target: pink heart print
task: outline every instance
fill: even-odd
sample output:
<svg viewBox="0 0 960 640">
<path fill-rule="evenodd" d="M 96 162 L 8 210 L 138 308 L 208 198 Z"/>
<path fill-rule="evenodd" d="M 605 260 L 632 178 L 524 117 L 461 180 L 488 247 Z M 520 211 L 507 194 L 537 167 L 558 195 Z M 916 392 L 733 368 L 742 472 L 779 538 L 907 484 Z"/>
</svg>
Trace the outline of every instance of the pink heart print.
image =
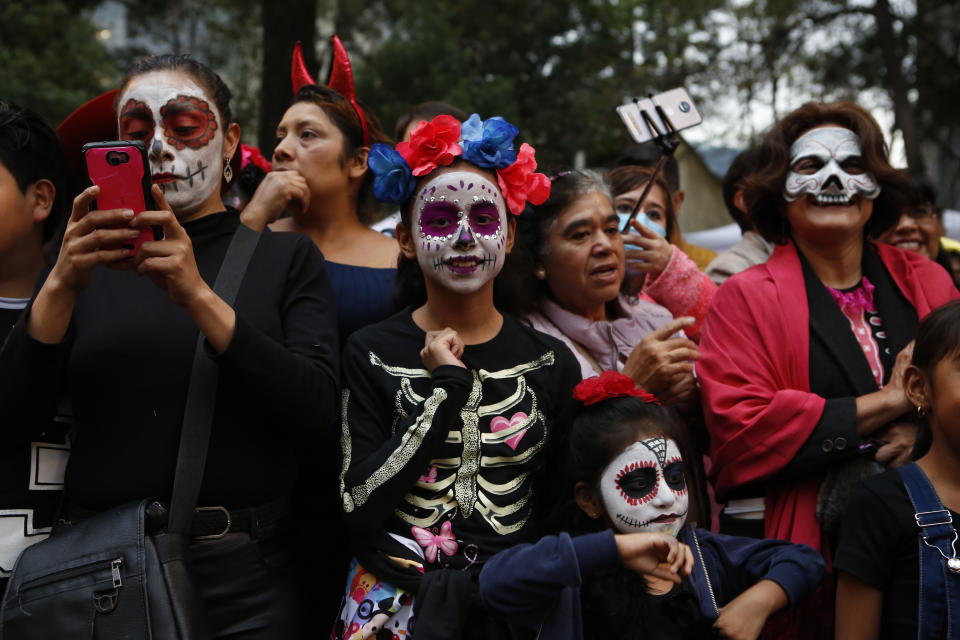
<svg viewBox="0 0 960 640">
<path fill-rule="evenodd" d="M 522 412 L 516 412 L 509 420 L 503 416 L 499 416 L 492 419 L 490 425 L 491 432 L 494 433 L 507 429 L 527 419 L 528 415 Z M 526 431 L 524 430 L 509 438 L 505 442 L 511 449 L 515 450 Z"/>
</svg>

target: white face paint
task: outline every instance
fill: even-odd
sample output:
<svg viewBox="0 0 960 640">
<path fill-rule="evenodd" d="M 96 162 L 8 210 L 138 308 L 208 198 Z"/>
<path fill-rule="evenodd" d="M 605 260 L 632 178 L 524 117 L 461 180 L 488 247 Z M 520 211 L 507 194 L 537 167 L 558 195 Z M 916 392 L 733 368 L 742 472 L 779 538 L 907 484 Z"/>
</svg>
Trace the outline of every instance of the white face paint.
<svg viewBox="0 0 960 640">
<path fill-rule="evenodd" d="M 160 185 L 168 202 L 178 216 L 196 212 L 220 186 L 223 169 L 223 124 L 215 103 L 206 91 L 185 74 L 172 71 L 155 71 L 136 76 L 128 85 L 120 99 L 118 116 L 120 137 L 127 140 L 141 140 L 147 148 L 153 182 Z"/>
<path fill-rule="evenodd" d="M 684 473 L 684 464 L 676 444 L 673 440 L 661 436 L 632 443 L 605 468 L 601 476 L 600 491 L 605 510 L 616 528 L 620 533 L 643 532 L 658 532 L 676 536 L 685 522 L 688 509 L 688 496 Z"/>
<path fill-rule="evenodd" d="M 425 184 L 417 197 L 413 226 L 417 248 L 417 259 L 426 277 L 433 279 L 449 290 L 461 293 L 475 292 L 498 274 L 503 265 L 506 253 L 507 216 L 504 200 L 497 186 L 478 173 L 467 171 L 450 171 L 439 175 Z"/>
<path fill-rule="evenodd" d="M 851 204 L 856 195 L 869 199 L 879 196 L 880 188 L 873 176 L 865 171 L 858 137 L 852 130 L 838 127 L 821 127 L 810 131 L 798 138 L 790 148 L 790 168 L 784 188 L 784 197 L 788 202 L 792 202 L 807 194 L 813 195 L 818 206 L 845 205 Z"/>
</svg>

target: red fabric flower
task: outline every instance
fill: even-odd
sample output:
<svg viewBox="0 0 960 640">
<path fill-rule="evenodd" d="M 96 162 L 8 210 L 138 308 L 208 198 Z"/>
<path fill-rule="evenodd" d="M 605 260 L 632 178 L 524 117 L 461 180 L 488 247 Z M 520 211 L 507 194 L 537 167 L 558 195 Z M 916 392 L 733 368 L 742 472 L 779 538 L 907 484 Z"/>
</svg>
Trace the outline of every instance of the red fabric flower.
<svg viewBox="0 0 960 640">
<path fill-rule="evenodd" d="M 503 194 L 507 201 L 508 208 L 513 215 L 521 215 L 527 201 L 536 206 L 546 201 L 550 194 L 551 182 L 545 175 L 535 172 L 537 165 L 535 158 L 535 149 L 524 142 L 520 147 L 516 161 L 508 167 L 497 171 L 498 183 Z"/>
<path fill-rule="evenodd" d="M 257 147 L 241 144 L 241 168 L 246 166 L 251 163 L 260 168 L 266 172 L 270 172 L 272 167 L 270 162 L 265 158 Z"/>
<path fill-rule="evenodd" d="M 604 371 L 601 375 L 585 379 L 576 386 L 573 392 L 574 398 L 586 406 L 611 398 L 626 397 L 639 397 L 645 402 L 660 405 L 660 401 L 653 395 L 637 388 L 633 379 L 616 371 Z"/>
<path fill-rule="evenodd" d="M 421 123 L 414 129 L 408 142 L 401 142 L 396 145 L 395 149 L 404 159 L 411 168 L 412 176 L 421 176 L 429 173 L 439 166 L 449 165 L 463 152 L 458 143 L 461 133 L 461 123 L 454 117 L 444 114 Z"/>
</svg>

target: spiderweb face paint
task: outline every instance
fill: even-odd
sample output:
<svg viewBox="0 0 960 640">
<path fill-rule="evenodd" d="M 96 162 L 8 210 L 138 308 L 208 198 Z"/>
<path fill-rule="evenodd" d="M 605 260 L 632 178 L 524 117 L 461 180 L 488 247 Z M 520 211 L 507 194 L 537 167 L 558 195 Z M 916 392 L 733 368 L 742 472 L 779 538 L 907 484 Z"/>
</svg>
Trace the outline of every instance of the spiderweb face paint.
<svg viewBox="0 0 960 640">
<path fill-rule="evenodd" d="M 223 133 L 219 114 L 212 97 L 186 74 L 172 71 L 155 71 L 136 76 L 131 80 L 118 103 L 120 107 L 118 118 L 120 138 L 130 140 L 141 140 L 147 148 L 153 182 L 160 185 L 169 203 L 177 214 L 191 213 L 199 208 L 221 184 L 220 178 L 223 170 Z"/>
<path fill-rule="evenodd" d="M 450 171 L 439 175 L 426 183 L 418 194 L 413 222 L 418 261 L 426 277 L 433 279 L 445 288 L 460 293 L 470 293 L 479 289 L 498 274 L 504 264 L 507 226 L 506 207 L 498 187 L 481 175 L 470 171 Z"/>
<path fill-rule="evenodd" d="M 600 482 L 600 491 L 605 510 L 616 528 L 622 533 L 641 532 L 660 532 L 675 536 L 684 524 L 688 509 L 688 494 L 685 482 L 683 462 L 676 444 L 673 440 L 661 436 L 632 443 L 623 450 L 603 471 Z"/>
</svg>

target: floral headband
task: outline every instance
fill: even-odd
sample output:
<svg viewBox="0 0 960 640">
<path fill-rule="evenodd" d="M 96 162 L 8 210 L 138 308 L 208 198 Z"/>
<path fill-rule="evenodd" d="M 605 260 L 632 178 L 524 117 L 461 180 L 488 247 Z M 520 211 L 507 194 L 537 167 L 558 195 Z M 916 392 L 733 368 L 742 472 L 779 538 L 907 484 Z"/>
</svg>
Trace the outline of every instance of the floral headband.
<svg viewBox="0 0 960 640">
<path fill-rule="evenodd" d="M 550 181 L 545 175 L 534 172 L 537 167 L 534 148 L 524 142 L 516 152 L 513 144 L 519 129 L 501 117 L 492 117 L 484 121 L 475 113 L 462 124 L 453 116 L 441 115 L 421 123 L 414 129 L 408 142 L 400 142 L 394 147 L 380 143 L 374 144 L 369 154 L 368 165 L 375 176 L 373 188 L 377 200 L 402 205 L 415 191 L 417 177 L 425 176 L 440 166 L 451 165 L 458 156 L 481 168 L 496 170 L 497 180 L 512 215 L 522 214 L 526 202 L 537 205 L 546 201 L 550 193 Z"/>
<path fill-rule="evenodd" d="M 616 371 L 604 371 L 601 375 L 585 379 L 575 386 L 573 396 L 585 406 L 597 403 L 608 399 L 622 397 L 636 397 L 642 399 L 645 403 L 661 405 L 660 401 L 653 395 L 637 387 L 633 379 Z"/>
</svg>

